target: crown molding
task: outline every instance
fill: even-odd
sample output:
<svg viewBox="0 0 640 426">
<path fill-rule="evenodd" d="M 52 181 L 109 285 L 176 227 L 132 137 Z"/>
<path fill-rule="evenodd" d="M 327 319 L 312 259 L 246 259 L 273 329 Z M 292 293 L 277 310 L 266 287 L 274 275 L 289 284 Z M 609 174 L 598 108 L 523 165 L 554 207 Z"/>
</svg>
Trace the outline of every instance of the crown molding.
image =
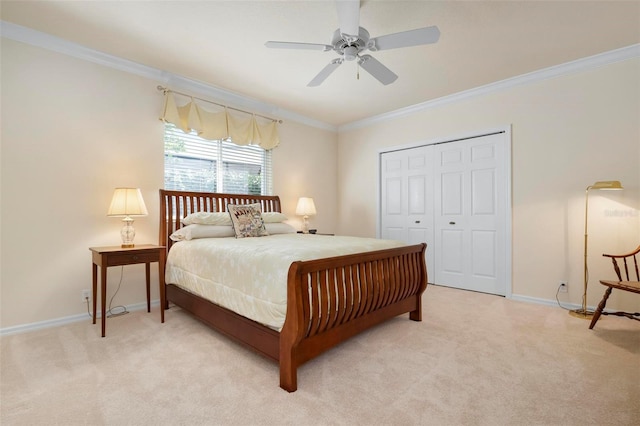
<svg viewBox="0 0 640 426">
<path fill-rule="evenodd" d="M 59 53 L 150 79 L 155 81 L 171 89 L 185 91 L 211 98 L 234 107 L 266 115 L 274 115 L 283 120 L 289 120 L 313 127 L 336 132 L 338 127 L 291 111 L 282 109 L 276 106 L 198 81 L 95 50 L 86 47 L 60 38 L 22 26 L 5 21 L 0 21 L 0 33 L 2 37 Z"/>
<path fill-rule="evenodd" d="M 336 132 L 348 131 L 407 116 L 423 111 L 514 87 L 584 71 L 619 62 L 640 57 L 640 43 L 589 57 L 565 63 L 446 96 L 338 126 L 327 123 L 251 98 L 195 80 L 91 49 L 75 43 L 41 32 L 5 21 L 0 21 L 0 33 L 2 37 L 28 44 L 154 80 L 172 89 L 185 91 L 212 98 L 241 109 L 246 109 L 265 115 L 273 115 L 284 120 L 289 120 L 320 129 Z"/>
<path fill-rule="evenodd" d="M 5 21 L 0 21 L 0 33 L 2 37 L 66 55 L 130 73 L 140 76 L 159 81 L 165 81 L 167 73 L 135 62 L 97 51 L 69 41 L 41 32 L 25 27 Z"/>
<path fill-rule="evenodd" d="M 576 60 L 489 84 L 410 106 L 342 125 L 338 127 L 338 132 L 348 131 L 407 116 L 423 111 L 499 91 L 571 74 L 585 71 L 623 61 L 640 57 L 640 43 L 589 57 Z"/>
</svg>

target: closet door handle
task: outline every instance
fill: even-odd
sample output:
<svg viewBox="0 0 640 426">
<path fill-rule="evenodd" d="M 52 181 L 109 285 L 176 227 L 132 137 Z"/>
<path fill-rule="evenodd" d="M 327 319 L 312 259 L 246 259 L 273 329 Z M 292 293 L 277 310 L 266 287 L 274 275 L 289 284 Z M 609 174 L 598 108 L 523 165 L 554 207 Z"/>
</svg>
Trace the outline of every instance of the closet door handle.
<svg viewBox="0 0 640 426">
<path fill-rule="evenodd" d="M 415 223 L 418 224 L 420 223 L 420 220 L 416 220 Z"/>
<path fill-rule="evenodd" d="M 448 223 L 451 225 L 455 225 L 457 223 L 452 221 Z"/>
</svg>

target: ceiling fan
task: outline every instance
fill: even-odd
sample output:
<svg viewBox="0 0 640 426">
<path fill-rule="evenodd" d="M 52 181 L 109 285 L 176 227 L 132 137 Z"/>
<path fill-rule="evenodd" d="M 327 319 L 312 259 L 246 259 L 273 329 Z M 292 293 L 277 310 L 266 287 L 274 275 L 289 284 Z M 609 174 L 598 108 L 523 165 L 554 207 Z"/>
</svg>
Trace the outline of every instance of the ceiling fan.
<svg viewBox="0 0 640 426">
<path fill-rule="evenodd" d="M 298 49 L 329 51 L 335 51 L 340 57 L 333 60 L 318 73 L 307 85 L 311 87 L 318 86 L 345 61 L 351 61 L 356 60 L 359 65 L 384 85 L 392 84 L 398 77 L 397 75 L 369 54 L 361 54 L 367 50 L 373 52 L 377 51 L 436 43 L 441 35 L 437 26 L 432 26 L 371 38 L 369 32 L 364 28 L 359 26 L 359 16 L 360 0 L 336 0 L 339 23 L 339 27 L 334 33 L 330 45 L 324 44 L 272 41 L 266 41 L 265 46 L 269 48 Z"/>
</svg>

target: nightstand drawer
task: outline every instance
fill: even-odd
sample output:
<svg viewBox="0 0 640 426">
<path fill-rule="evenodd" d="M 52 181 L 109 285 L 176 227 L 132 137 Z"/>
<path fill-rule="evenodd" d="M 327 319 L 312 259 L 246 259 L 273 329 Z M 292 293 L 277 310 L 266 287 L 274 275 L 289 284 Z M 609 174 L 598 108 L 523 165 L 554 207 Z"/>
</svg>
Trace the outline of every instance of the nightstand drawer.
<svg viewBox="0 0 640 426">
<path fill-rule="evenodd" d="M 153 262 L 159 262 L 159 254 L 156 250 L 156 252 L 143 253 L 109 254 L 107 258 L 107 266 L 115 266 L 133 264 Z"/>
</svg>

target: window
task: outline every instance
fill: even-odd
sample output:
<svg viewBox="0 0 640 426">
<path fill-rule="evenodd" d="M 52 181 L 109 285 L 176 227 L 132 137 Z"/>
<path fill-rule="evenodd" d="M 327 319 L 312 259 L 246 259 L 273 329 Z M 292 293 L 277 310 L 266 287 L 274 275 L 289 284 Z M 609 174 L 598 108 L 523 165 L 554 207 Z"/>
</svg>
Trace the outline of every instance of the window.
<svg viewBox="0 0 640 426">
<path fill-rule="evenodd" d="M 267 151 L 260 147 L 251 145 L 241 146 L 228 141 L 213 141 L 200 138 L 195 132 L 188 134 L 184 133 L 174 125 L 167 123 L 165 127 L 164 143 L 165 147 L 164 188 L 171 190 L 177 190 L 265 195 L 272 195 L 271 150 Z"/>
</svg>

